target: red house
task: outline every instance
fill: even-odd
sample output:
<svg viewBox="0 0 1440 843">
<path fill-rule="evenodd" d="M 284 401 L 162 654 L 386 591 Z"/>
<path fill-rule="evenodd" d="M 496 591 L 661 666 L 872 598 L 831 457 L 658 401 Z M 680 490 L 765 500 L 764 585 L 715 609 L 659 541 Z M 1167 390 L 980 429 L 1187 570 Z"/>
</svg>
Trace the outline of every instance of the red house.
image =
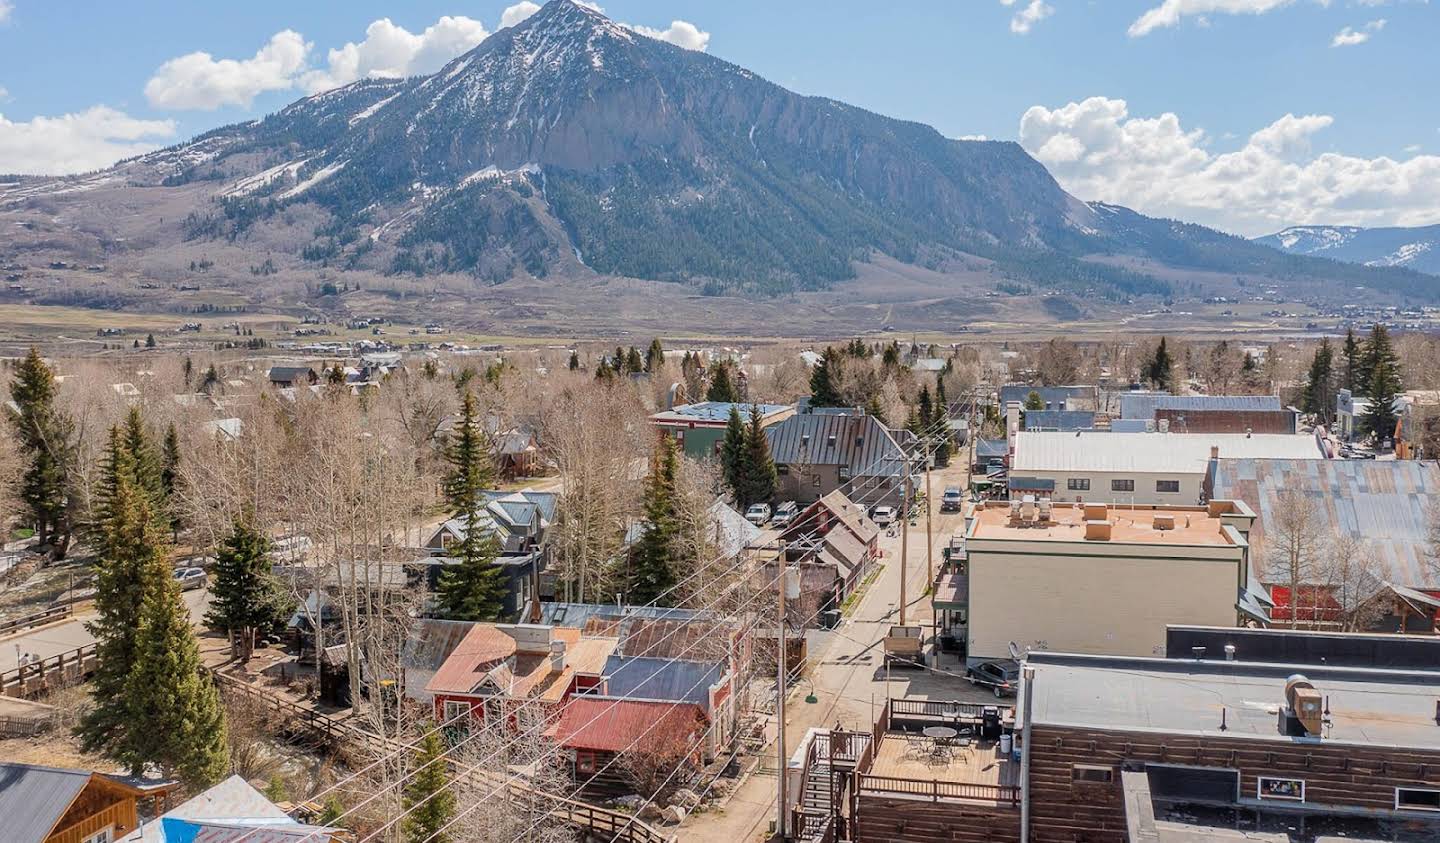
<svg viewBox="0 0 1440 843">
<path fill-rule="evenodd" d="M 604 665 L 618 643 L 614 638 L 581 637 L 580 630 L 539 625 L 476 624 L 425 686 L 432 696 L 436 722 L 450 722 L 467 714 L 476 720 L 495 722 L 502 719 L 513 729 L 527 729 L 534 723 L 552 718 L 572 695 L 590 692 L 601 684 Z"/>
</svg>

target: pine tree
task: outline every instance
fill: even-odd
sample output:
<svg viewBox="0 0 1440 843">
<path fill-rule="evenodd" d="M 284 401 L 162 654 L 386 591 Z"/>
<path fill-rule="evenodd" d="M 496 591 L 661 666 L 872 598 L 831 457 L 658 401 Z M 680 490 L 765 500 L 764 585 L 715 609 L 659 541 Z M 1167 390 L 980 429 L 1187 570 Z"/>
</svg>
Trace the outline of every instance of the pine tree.
<svg viewBox="0 0 1440 843">
<path fill-rule="evenodd" d="M 153 333 L 147 335 L 145 344 L 146 348 L 157 348 L 157 343 Z"/>
<path fill-rule="evenodd" d="M 1362 430 L 1374 437 L 1377 446 L 1394 435 L 1397 417 L 1393 406 L 1396 398 L 1402 387 L 1396 363 L 1388 356 L 1381 354 L 1374 359 L 1369 375 L 1368 393 L 1369 405 L 1362 418 Z"/>
<path fill-rule="evenodd" d="M 595 377 L 596 381 L 611 382 L 614 380 L 615 373 L 606 359 L 602 358 L 596 368 Z"/>
<path fill-rule="evenodd" d="M 769 503 L 775 496 L 779 478 L 764 430 L 762 414 L 758 405 L 752 405 L 748 427 L 745 434 L 744 479 L 745 492 L 743 506 L 748 506 L 757 503 Z"/>
<path fill-rule="evenodd" d="M 1376 323 L 1362 346 L 1361 367 L 1357 374 L 1362 389 L 1367 396 L 1373 395 L 1375 371 L 1383 362 L 1387 371 L 1387 376 L 1397 379 L 1395 385 L 1397 393 L 1402 388 L 1398 382 L 1400 370 L 1399 358 L 1393 348 L 1387 329 L 1383 325 Z"/>
<path fill-rule="evenodd" d="M 18 366 L 10 389 L 16 410 L 8 414 L 26 462 L 18 495 L 36 528 L 40 547 L 50 546 L 56 559 L 64 556 L 70 537 L 70 475 L 75 459 L 75 447 L 72 420 L 55 406 L 56 386 L 53 373 L 33 346 Z"/>
<path fill-rule="evenodd" d="M 934 418 L 934 409 L 930 393 L 928 386 L 922 386 L 918 398 L 918 412 L 922 430 L 929 432 L 933 426 Z"/>
<path fill-rule="evenodd" d="M 727 363 L 720 363 L 715 367 L 715 371 L 706 394 L 706 401 L 733 403 L 738 402 L 740 398 L 738 391 L 730 374 L 731 365 Z"/>
<path fill-rule="evenodd" d="M 678 459 L 675 444 L 669 436 L 662 436 L 659 441 L 643 494 L 643 507 L 646 520 L 643 531 L 633 551 L 627 579 L 627 600 L 632 604 L 642 605 L 655 602 L 661 606 L 669 602 L 667 593 L 676 581 L 674 567 L 677 560 L 678 531 L 674 495 Z"/>
<path fill-rule="evenodd" d="M 934 455 L 935 467 L 945 467 L 950 464 L 951 450 L 951 444 L 949 406 L 944 387 L 944 378 L 943 373 L 937 377 L 936 388 L 936 399 L 931 429 L 936 436 L 936 445 Z"/>
<path fill-rule="evenodd" d="M 403 791 L 402 806 L 405 810 L 403 826 L 406 843 L 449 843 L 451 836 L 441 831 L 453 820 L 456 804 L 455 792 L 449 789 L 444 746 L 437 729 L 430 729 L 422 740 L 414 760 L 412 776 Z"/>
<path fill-rule="evenodd" d="M 506 589 L 501 570 L 495 563 L 497 554 L 494 541 L 486 528 L 484 491 L 494 482 L 489 450 L 480 426 L 475 396 L 468 391 L 463 398 L 460 423 L 446 454 L 451 467 L 445 481 L 445 493 L 451 518 L 463 526 L 464 536 L 457 546 L 452 544 L 452 554 L 458 562 L 443 569 L 439 583 L 439 603 L 447 617 L 454 620 L 495 620 L 501 616 Z"/>
<path fill-rule="evenodd" d="M 577 371 L 580 367 L 580 362 L 577 351 L 572 351 L 569 358 L 568 366 L 569 371 Z"/>
<path fill-rule="evenodd" d="M 148 434 L 140 409 L 132 406 L 128 411 L 122 433 L 123 445 L 134 461 L 135 478 L 149 497 L 153 510 L 158 517 L 163 517 L 166 496 L 164 490 L 162 457 L 156 453 Z"/>
<path fill-rule="evenodd" d="M 162 446 L 160 477 L 162 492 L 168 500 L 172 497 L 177 487 L 179 465 L 181 461 L 179 441 L 176 427 L 172 421 L 167 427 Z"/>
<path fill-rule="evenodd" d="M 1169 391 L 1173 385 L 1173 372 L 1174 362 L 1168 350 L 1166 337 L 1162 337 L 1157 346 L 1153 357 L 1146 365 L 1144 374 L 1147 380 L 1157 389 Z"/>
<path fill-rule="evenodd" d="M 215 388 L 219 386 L 220 381 L 220 377 L 216 366 L 212 363 L 208 368 L 202 381 L 201 390 L 208 394 Z"/>
<path fill-rule="evenodd" d="M 882 367 L 888 369 L 898 368 L 900 361 L 900 351 L 897 343 L 893 340 L 884 350 L 882 354 Z"/>
<path fill-rule="evenodd" d="M 1335 399 L 1335 377 L 1333 369 L 1333 351 L 1328 338 L 1324 338 L 1314 354 L 1302 395 L 1302 410 L 1317 416 L 1321 424 L 1329 424 Z"/>
<path fill-rule="evenodd" d="M 865 409 L 866 414 L 875 418 L 882 424 L 888 427 L 889 425 L 884 409 L 877 394 L 872 394 L 867 403 Z"/>
<path fill-rule="evenodd" d="M 345 372 L 338 362 L 331 367 L 327 374 L 327 383 L 333 386 L 339 386 L 344 385 L 346 378 Z"/>
<path fill-rule="evenodd" d="M 140 625 L 136 638 L 136 662 L 125 684 L 125 700 L 130 722 L 140 727 L 126 730 L 126 740 L 117 759 L 129 765 L 132 773 L 138 775 L 146 765 L 156 765 L 166 776 L 175 776 L 196 789 L 216 783 L 225 773 L 228 765 L 226 726 L 217 688 L 203 668 L 185 604 L 175 580 L 163 576 L 159 588 L 147 592 L 142 608 Z M 136 517 L 149 520 L 148 512 Z"/>
<path fill-rule="evenodd" d="M 242 662 L 248 660 L 253 652 L 257 633 L 284 621 L 288 607 L 279 583 L 273 574 L 269 555 L 270 545 L 267 537 L 255 527 L 249 518 L 236 518 L 232 524 L 231 531 L 217 552 L 215 567 L 215 580 L 211 588 L 212 599 L 204 621 L 212 628 L 229 632 L 236 645 L 235 652 Z"/>
<path fill-rule="evenodd" d="M 641 355 L 633 345 L 626 354 L 625 361 L 626 371 L 631 374 L 640 373 L 646 370 Z"/>
<path fill-rule="evenodd" d="M 1038 391 L 1032 389 L 1028 394 L 1022 408 L 1027 411 L 1043 411 L 1046 407 L 1045 401 Z"/>
<path fill-rule="evenodd" d="M 1363 394 L 1364 382 L 1361 376 L 1361 348 L 1355 336 L 1353 328 L 1347 328 L 1346 338 L 1342 350 L 1342 356 L 1344 364 L 1342 387 L 1351 391 L 1352 395 L 1358 395 Z"/>
<path fill-rule="evenodd" d="M 743 509 L 750 504 L 744 498 L 747 486 L 745 473 L 746 441 L 746 428 L 737 406 L 732 406 L 720 452 L 722 472 L 726 483 L 732 491 L 737 505 Z"/>
<path fill-rule="evenodd" d="M 663 347 L 659 338 L 654 338 L 652 341 L 645 355 L 645 372 L 657 372 L 663 369 L 665 361 L 664 356 Z"/>
<path fill-rule="evenodd" d="M 909 407 L 905 424 L 905 429 L 914 435 L 918 438 L 922 438 L 924 434 L 924 429 L 918 413 L 913 405 Z"/>
<path fill-rule="evenodd" d="M 188 355 L 184 358 L 182 371 L 183 375 L 183 382 L 187 388 L 191 385 L 193 377 L 193 362 Z"/>
<path fill-rule="evenodd" d="M 837 356 L 832 348 L 827 347 L 811 373 L 810 384 L 811 394 L 810 405 L 816 407 L 830 407 L 839 406 L 841 402 L 840 397 L 833 382 L 834 373 L 832 369 L 837 363 Z"/>
</svg>

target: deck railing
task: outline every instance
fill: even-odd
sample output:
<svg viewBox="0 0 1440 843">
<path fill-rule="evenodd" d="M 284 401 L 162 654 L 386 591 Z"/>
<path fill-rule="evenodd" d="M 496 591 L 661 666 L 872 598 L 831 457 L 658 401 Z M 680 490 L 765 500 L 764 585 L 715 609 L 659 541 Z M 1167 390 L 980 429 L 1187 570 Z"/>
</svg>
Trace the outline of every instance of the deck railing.
<svg viewBox="0 0 1440 843">
<path fill-rule="evenodd" d="M 892 794 L 926 798 L 932 801 L 938 801 L 950 799 L 995 802 L 1011 805 L 1019 805 L 1020 789 L 1016 786 L 949 782 L 933 780 L 927 781 L 869 774 L 860 774 L 859 779 L 859 790 L 861 794 Z"/>
<path fill-rule="evenodd" d="M 95 645 L 92 643 L 17 667 L 0 673 L 0 696 L 19 697 L 30 697 L 37 696 L 55 688 L 68 686 L 82 680 L 93 670 L 95 663 Z"/>
<path fill-rule="evenodd" d="M 73 606 L 65 605 L 44 610 L 8 620 L 0 621 L 0 636 L 69 618 L 73 613 Z"/>
</svg>

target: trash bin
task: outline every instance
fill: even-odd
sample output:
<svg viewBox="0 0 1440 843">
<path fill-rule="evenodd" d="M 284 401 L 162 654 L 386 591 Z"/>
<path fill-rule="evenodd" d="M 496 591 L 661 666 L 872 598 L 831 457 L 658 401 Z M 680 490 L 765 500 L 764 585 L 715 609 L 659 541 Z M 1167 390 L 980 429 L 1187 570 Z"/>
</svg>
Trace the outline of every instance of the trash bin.
<svg viewBox="0 0 1440 843">
<path fill-rule="evenodd" d="M 999 739 L 999 751 L 1001 755 L 1006 756 L 1011 755 L 1013 748 L 1013 735 L 1010 733 L 1003 733 Z"/>
</svg>

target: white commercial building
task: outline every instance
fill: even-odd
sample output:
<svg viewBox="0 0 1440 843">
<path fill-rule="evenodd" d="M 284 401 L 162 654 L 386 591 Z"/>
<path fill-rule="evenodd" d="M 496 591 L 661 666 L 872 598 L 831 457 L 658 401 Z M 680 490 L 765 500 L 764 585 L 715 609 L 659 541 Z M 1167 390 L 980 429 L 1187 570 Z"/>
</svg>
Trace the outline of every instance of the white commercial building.
<svg viewBox="0 0 1440 843">
<path fill-rule="evenodd" d="M 1316 439 L 1311 435 L 1136 433 L 1093 431 L 1069 432 L 1023 432 L 1017 433 L 1009 476 L 1011 496 L 1033 493 L 1060 502 L 1086 501 L 1133 505 L 1195 505 L 1201 501 L 1211 460 L 1217 457 L 1236 458 L 1321 459 L 1324 455 Z"/>
</svg>

